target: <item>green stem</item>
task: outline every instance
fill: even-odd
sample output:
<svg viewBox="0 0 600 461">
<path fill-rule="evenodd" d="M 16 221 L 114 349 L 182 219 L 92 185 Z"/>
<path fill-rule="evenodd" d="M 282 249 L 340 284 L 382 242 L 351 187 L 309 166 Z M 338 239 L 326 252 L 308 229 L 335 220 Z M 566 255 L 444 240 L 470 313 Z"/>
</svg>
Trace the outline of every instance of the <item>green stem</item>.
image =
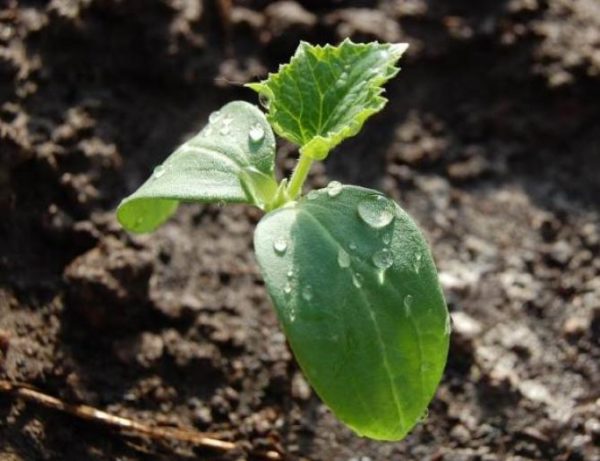
<svg viewBox="0 0 600 461">
<path fill-rule="evenodd" d="M 287 190 L 289 197 L 293 200 L 301 193 L 302 187 L 307 177 L 309 172 L 312 165 L 313 160 L 307 156 L 301 155 L 294 171 L 291 177 Z"/>
</svg>

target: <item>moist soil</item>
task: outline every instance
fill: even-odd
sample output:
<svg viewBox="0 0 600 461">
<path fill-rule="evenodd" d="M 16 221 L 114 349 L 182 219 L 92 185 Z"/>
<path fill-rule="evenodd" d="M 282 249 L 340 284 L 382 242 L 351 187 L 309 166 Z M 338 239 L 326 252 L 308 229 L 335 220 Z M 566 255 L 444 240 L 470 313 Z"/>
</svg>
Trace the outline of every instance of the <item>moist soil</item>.
<svg viewBox="0 0 600 461">
<path fill-rule="evenodd" d="M 55 0 L 4 0 L 0 14 L 0 379 L 26 384 L 70 403 L 84 403 L 111 413 L 160 426 L 195 428 L 239 443 L 240 450 L 224 455 L 179 443 L 128 437 L 105 427 L 0 393 L 0 460 L 248 460 L 251 448 L 278 449 L 290 460 L 341 461 L 404 460 L 600 460 L 600 3 L 596 0 L 399 0 L 395 1 Z M 398 201 L 420 223 L 430 241 L 453 318 L 451 350 L 443 381 L 423 421 L 400 443 L 379 443 L 358 437 L 334 418 L 306 384 L 279 328 L 253 255 L 252 232 L 262 213 L 246 206 L 189 205 L 151 236 L 131 236 L 118 227 L 113 211 L 121 198 L 135 189 L 166 155 L 205 124 L 209 113 L 232 99 L 257 100 L 242 84 L 260 78 L 289 58 L 300 40 L 334 44 L 347 36 L 357 41 L 410 41 L 401 74 L 388 85 L 386 109 L 369 121 L 362 134 L 338 147 L 328 161 L 315 167 L 309 185 L 320 188 L 332 180 L 379 188 Z M 279 142 L 278 174 L 289 174 L 297 154 L 291 145 Z"/>
</svg>

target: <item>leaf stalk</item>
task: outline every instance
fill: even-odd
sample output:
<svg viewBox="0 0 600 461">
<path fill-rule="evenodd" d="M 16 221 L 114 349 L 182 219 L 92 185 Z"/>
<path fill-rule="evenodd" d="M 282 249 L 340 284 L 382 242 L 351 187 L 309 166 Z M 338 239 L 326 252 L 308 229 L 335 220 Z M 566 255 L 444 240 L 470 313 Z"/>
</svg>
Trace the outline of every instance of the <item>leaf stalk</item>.
<svg viewBox="0 0 600 461">
<path fill-rule="evenodd" d="M 307 177 L 313 163 L 313 159 L 305 155 L 301 155 L 294 171 L 290 179 L 289 184 L 287 191 L 289 196 L 293 201 L 300 194 L 304 183 Z"/>
</svg>

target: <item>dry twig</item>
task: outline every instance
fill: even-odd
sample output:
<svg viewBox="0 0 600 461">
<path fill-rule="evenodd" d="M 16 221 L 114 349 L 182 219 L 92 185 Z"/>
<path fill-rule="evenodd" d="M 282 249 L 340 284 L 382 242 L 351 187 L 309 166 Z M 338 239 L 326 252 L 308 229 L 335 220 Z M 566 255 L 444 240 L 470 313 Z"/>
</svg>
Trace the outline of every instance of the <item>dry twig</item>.
<svg viewBox="0 0 600 461">
<path fill-rule="evenodd" d="M 195 446 L 213 449 L 223 452 L 228 452 L 238 448 L 236 443 L 220 440 L 192 430 L 172 428 L 163 428 L 149 425 L 102 411 L 86 405 L 69 404 L 22 384 L 16 384 L 0 379 L 0 392 L 8 393 L 16 397 L 56 410 L 67 413 L 82 419 L 103 424 L 109 427 L 120 431 L 157 440 L 174 440 L 189 443 Z M 264 459 L 277 461 L 282 459 L 281 454 L 273 450 L 263 452 L 254 452 L 255 455 Z"/>
</svg>

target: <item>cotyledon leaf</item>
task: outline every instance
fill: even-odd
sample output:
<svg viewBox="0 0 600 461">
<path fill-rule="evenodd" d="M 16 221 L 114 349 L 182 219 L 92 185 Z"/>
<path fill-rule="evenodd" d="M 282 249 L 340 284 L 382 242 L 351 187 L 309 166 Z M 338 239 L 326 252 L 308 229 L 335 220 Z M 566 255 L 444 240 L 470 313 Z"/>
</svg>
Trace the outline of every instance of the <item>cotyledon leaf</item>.
<svg viewBox="0 0 600 461">
<path fill-rule="evenodd" d="M 134 232 L 150 232 L 164 222 L 175 210 L 180 202 L 220 202 L 251 203 L 263 208 L 276 192 L 277 186 L 273 171 L 274 167 L 275 141 L 272 130 L 263 113 L 254 105 L 241 101 L 234 101 L 210 115 L 209 123 L 200 133 L 182 145 L 159 166 L 155 169 L 151 177 L 134 193 L 122 201 L 117 210 L 117 216 L 123 227 Z"/>
<path fill-rule="evenodd" d="M 450 331 L 449 316 L 427 243 L 412 219 L 396 204 L 376 191 L 338 184 L 311 193 L 305 198 L 270 213 L 261 220 L 255 234 L 255 249 L 266 284 L 291 347 L 302 369 L 317 393 L 339 419 L 361 435 L 380 440 L 400 440 L 421 419 L 440 381 L 447 357 Z"/>
<path fill-rule="evenodd" d="M 394 76 L 399 70 L 395 65 L 407 48 L 408 44 L 356 43 L 346 40 L 338 46 L 314 46 L 302 41 L 290 63 L 280 67 L 279 72 L 270 74 L 267 80 L 246 85 L 259 93 L 267 101 L 269 119 L 277 134 L 300 146 L 302 154 L 317 160 L 325 158 L 331 149 L 347 138 L 356 135 L 368 118 L 382 109 L 387 101 L 382 95 L 383 91 L 382 85 Z"/>
</svg>

